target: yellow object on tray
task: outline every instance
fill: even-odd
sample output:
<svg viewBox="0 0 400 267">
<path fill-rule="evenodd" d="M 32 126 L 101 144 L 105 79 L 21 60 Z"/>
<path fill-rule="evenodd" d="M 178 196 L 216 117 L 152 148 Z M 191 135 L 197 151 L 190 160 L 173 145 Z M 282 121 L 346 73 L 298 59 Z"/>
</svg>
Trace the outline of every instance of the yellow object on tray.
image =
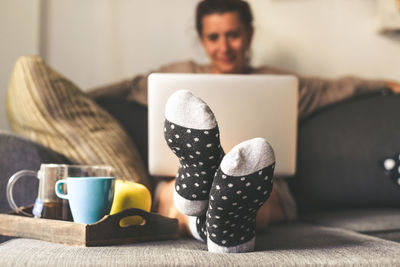
<svg viewBox="0 0 400 267">
<path fill-rule="evenodd" d="M 115 184 L 115 190 L 113 202 L 111 210 L 110 215 L 114 214 L 126 209 L 131 208 L 136 208 L 144 210 L 149 212 L 151 208 L 151 195 L 149 190 L 144 185 L 131 181 L 117 180 Z M 139 216 L 132 216 L 124 218 L 120 221 L 120 227 L 126 227 L 130 225 L 138 225 L 143 223 L 143 218 Z"/>
</svg>

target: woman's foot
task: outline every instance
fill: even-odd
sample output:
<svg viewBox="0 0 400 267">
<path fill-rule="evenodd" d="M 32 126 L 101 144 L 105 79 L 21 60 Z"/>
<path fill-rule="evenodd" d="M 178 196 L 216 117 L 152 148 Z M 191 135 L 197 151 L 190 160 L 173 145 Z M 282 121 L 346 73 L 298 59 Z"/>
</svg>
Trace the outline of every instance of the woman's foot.
<svg viewBox="0 0 400 267">
<path fill-rule="evenodd" d="M 264 204 L 271 194 L 273 185 L 273 174 L 275 166 L 275 158 L 273 150 L 269 143 L 264 138 L 255 138 L 243 142 L 237 145 L 228 153 L 224 157 L 215 175 L 210 194 L 210 203 L 207 212 L 206 218 L 207 240 L 208 249 L 210 252 L 225 253 L 233 253 L 253 251 L 255 246 L 256 215 L 261 206 Z"/>
<path fill-rule="evenodd" d="M 172 152 L 179 158 L 180 164 L 176 177 L 176 181 L 174 193 L 175 206 L 183 213 L 189 216 L 200 216 L 204 215 L 207 209 L 210 189 L 213 180 L 214 174 L 220 163 L 224 154 L 220 144 L 220 139 L 218 126 L 213 113 L 206 103 L 186 90 L 179 90 L 171 95 L 166 103 L 164 133 L 165 139 Z"/>
</svg>

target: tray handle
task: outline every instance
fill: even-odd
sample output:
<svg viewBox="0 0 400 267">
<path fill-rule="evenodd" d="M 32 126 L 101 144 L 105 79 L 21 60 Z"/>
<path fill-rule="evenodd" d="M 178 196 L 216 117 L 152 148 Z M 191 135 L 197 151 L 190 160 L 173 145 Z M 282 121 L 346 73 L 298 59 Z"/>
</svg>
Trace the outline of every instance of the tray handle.
<svg viewBox="0 0 400 267">
<path fill-rule="evenodd" d="M 165 217 L 156 213 L 149 212 L 139 209 L 135 208 L 131 208 L 119 212 L 115 214 L 106 216 L 99 221 L 93 224 L 89 225 L 90 228 L 99 230 L 100 229 L 114 229 L 115 232 L 113 234 L 117 236 L 121 235 L 130 234 L 147 236 L 151 237 L 152 236 L 167 236 L 170 238 L 176 238 L 179 236 L 178 229 L 178 220 L 176 219 Z M 120 226 L 120 221 L 125 218 L 130 216 L 139 216 L 144 219 L 144 223 L 138 225 Z"/>
<path fill-rule="evenodd" d="M 115 214 L 106 216 L 105 217 L 102 221 L 109 221 L 116 225 L 114 226 L 119 226 L 120 228 L 124 228 L 132 226 L 138 226 L 151 225 L 156 224 L 159 220 L 165 221 L 166 218 L 158 214 L 145 211 L 141 209 L 134 208 L 130 208 L 121 211 Z M 143 218 L 144 219 L 144 223 L 136 225 L 131 225 L 123 227 L 120 226 L 120 221 L 125 218 L 132 216 L 139 216 Z M 167 218 L 173 220 L 175 219 Z"/>
</svg>

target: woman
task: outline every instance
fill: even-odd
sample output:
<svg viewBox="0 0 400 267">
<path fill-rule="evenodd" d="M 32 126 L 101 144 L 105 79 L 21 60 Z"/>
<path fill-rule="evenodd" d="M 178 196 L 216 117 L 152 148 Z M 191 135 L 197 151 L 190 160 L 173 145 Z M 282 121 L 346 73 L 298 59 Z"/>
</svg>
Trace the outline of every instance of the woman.
<svg viewBox="0 0 400 267">
<path fill-rule="evenodd" d="M 178 63 L 161 68 L 156 72 L 204 73 L 227 74 L 283 74 L 288 72 L 268 67 L 252 68 L 249 64 L 249 52 L 253 35 L 253 17 L 249 5 L 243 0 L 203 0 L 198 4 L 196 14 L 196 27 L 199 38 L 210 60 L 211 65 L 199 65 L 193 62 Z M 320 108 L 333 103 L 353 96 L 375 91 L 390 90 L 394 92 L 400 91 L 400 84 L 393 82 L 364 80 L 352 77 L 348 77 L 336 80 L 330 80 L 315 78 L 299 77 L 299 118 L 303 119 L 308 115 Z M 294 202 L 284 182 L 280 181 L 275 184 L 274 189 L 268 201 L 258 210 L 256 223 L 259 230 L 265 229 L 269 223 L 292 219 L 296 217 L 296 212 Z M 147 76 L 138 76 L 132 80 L 90 92 L 93 97 L 105 95 L 116 97 L 120 97 L 147 105 Z M 188 217 L 179 212 L 173 202 L 174 180 L 160 184 L 156 190 L 155 199 L 159 213 L 171 217 L 178 218 L 180 223 L 180 229 L 182 233 L 189 233 L 189 226 Z"/>
</svg>

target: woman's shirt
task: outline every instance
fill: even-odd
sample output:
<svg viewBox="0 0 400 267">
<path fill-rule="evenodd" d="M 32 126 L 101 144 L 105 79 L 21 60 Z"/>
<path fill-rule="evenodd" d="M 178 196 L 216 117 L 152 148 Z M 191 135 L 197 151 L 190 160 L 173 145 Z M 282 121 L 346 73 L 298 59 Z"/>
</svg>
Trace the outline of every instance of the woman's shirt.
<svg viewBox="0 0 400 267">
<path fill-rule="evenodd" d="M 265 66 L 255 68 L 249 67 L 245 74 L 292 74 L 297 76 L 299 80 L 299 119 L 301 120 L 321 108 L 329 105 L 358 95 L 387 90 L 385 82 L 378 80 L 368 80 L 350 76 L 337 79 L 328 79 L 313 77 L 300 76 L 290 72 Z M 145 75 L 138 75 L 130 79 L 89 91 L 87 94 L 93 98 L 107 97 L 122 98 L 126 100 L 140 103 L 147 106 L 147 79 L 149 74 L 153 72 L 166 73 L 212 73 L 211 65 L 201 65 L 191 61 L 186 61 L 162 67 Z"/>
</svg>

